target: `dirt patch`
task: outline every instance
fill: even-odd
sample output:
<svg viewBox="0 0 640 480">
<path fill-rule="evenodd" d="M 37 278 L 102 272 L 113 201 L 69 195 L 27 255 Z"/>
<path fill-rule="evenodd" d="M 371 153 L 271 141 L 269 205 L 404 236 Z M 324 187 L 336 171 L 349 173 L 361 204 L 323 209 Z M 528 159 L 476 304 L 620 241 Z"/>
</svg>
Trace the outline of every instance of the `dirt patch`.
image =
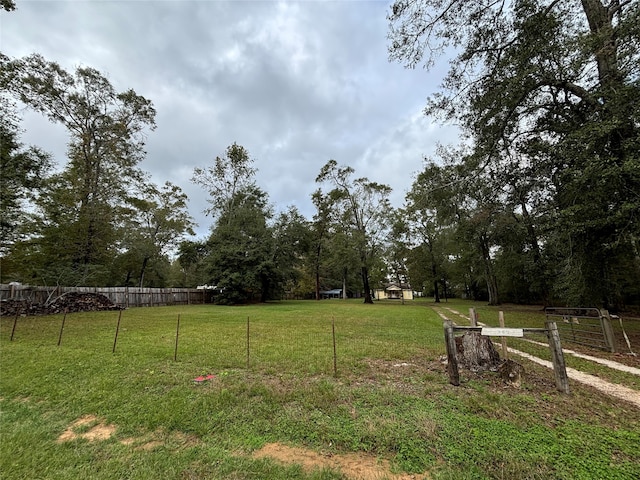
<svg viewBox="0 0 640 480">
<path fill-rule="evenodd" d="M 186 448 L 197 446 L 200 442 L 199 438 L 193 435 L 188 435 L 181 432 L 167 432 L 162 429 L 158 429 L 151 433 L 138 437 L 125 439 L 121 441 L 122 444 L 132 446 L 135 450 L 150 451 L 160 447 L 165 447 L 170 450 L 174 451 Z"/>
<path fill-rule="evenodd" d="M 91 442 L 96 441 L 104 441 L 109 439 L 115 434 L 116 428 L 114 425 L 106 424 L 93 415 L 86 415 L 73 422 L 57 439 L 58 443 L 68 442 L 80 438 L 85 439 Z"/>
<path fill-rule="evenodd" d="M 253 458 L 271 458 L 279 462 L 287 464 L 300 464 L 305 471 L 328 469 L 338 470 L 345 476 L 351 480 L 424 480 L 429 477 L 425 474 L 393 474 L 390 470 L 389 460 L 379 459 L 371 455 L 361 454 L 323 455 L 307 449 L 296 447 L 291 447 L 277 443 L 272 443 L 267 445 L 253 454 Z"/>
<path fill-rule="evenodd" d="M 137 450 L 150 451 L 160 447 L 164 446 L 172 450 L 176 450 L 193 447 L 199 444 L 199 439 L 192 435 L 188 435 L 181 432 L 167 432 L 161 429 L 155 431 L 138 437 L 131 437 L 119 440 L 121 444 L 132 447 Z M 72 441 L 81 438 L 90 442 L 101 441 L 106 441 L 115 435 L 116 431 L 116 426 L 107 423 L 93 415 L 85 415 L 70 424 L 68 428 L 58 437 L 57 442 L 62 443 Z"/>
</svg>

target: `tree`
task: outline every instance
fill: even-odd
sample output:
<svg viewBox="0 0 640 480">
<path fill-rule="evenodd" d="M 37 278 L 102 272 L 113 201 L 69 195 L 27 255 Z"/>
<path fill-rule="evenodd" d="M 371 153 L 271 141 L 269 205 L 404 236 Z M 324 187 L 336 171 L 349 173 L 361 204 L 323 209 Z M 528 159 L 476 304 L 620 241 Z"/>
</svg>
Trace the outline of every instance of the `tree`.
<svg viewBox="0 0 640 480">
<path fill-rule="evenodd" d="M 29 219 L 28 206 L 36 198 L 51 167 L 50 156 L 35 146 L 25 147 L 20 141 L 19 121 L 14 104 L 4 96 L 0 96 L 0 251 L 0 255 L 6 256 L 16 241 L 27 236 L 28 232 L 19 227 L 25 226 Z"/>
<path fill-rule="evenodd" d="M 186 234 L 195 235 L 193 228 L 194 222 L 187 209 L 187 197 L 179 187 L 170 182 L 166 182 L 160 189 L 153 183 L 147 183 L 138 194 L 128 198 L 128 204 L 122 236 L 125 240 L 122 246 L 127 250 L 127 254 L 134 257 L 137 264 L 137 282 L 140 287 L 144 286 L 145 272 L 150 261 L 161 260 L 179 245 Z M 127 283 L 133 272 L 130 268 L 127 273 Z"/>
<path fill-rule="evenodd" d="M 205 264 L 208 253 L 207 241 L 195 241 L 185 240 L 179 245 L 177 258 L 177 262 L 180 267 L 180 277 L 176 283 L 180 285 L 193 288 L 197 286 L 206 284 L 209 280 L 205 271 Z"/>
<path fill-rule="evenodd" d="M 406 243 L 413 248 L 413 253 L 419 255 L 413 262 L 418 264 L 418 268 L 426 267 L 428 272 L 415 273 L 415 279 L 424 278 L 423 282 L 429 279 L 433 286 L 434 300 L 436 304 L 440 302 L 441 284 L 444 289 L 443 267 L 444 257 L 442 246 L 447 231 L 453 218 L 448 212 L 449 207 L 448 200 L 454 198 L 452 193 L 451 184 L 448 185 L 442 181 L 450 183 L 450 179 L 444 179 L 442 169 L 433 163 L 427 163 L 423 171 L 418 174 L 405 198 L 405 205 L 401 215 L 404 220 L 403 235 Z M 447 203 L 443 203 L 443 199 L 447 199 Z"/>
<path fill-rule="evenodd" d="M 329 200 L 319 188 L 312 195 L 312 200 L 316 208 L 316 212 L 314 215 L 311 230 L 311 250 L 309 253 L 309 262 L 314 280 L 315 292 L 315 300 L 321 300 L 321 273 L 324 259 L 326 255 L 325 251 L 329 240 L 331 221 L 331 205 Z"/>
<path fill-rule="evenodd" d="M 0 55 L 0 86 L 23 103 L 46 116 L 51 122 L 63 124 L 69 132 L 68 163 L 62 172 L 51 179 L 49 197 L 41 205 L 47 215 L 44 233 L 66 241 L 62 243 L 68 250 L 59 252 L 58 258 L 70 261 L 68 272 L 75 271 L 75 281 L 84 281 L 109 262 L 117 221 L 115 208 L 122 203 L 131 187 L 144 176 L 136 166 L 144 156 L 145 130 L 155 128 L 155 111 L 150 101 L 130 90 L 118 93 L 101 73 L 91 68 L 78 68 L 71 75 L 56 63 L 47 61 L 39 55 L 35 54 L 21 59 L 11 60 L 4 55 Z M 55 243 L 51 237 L 47 242 L 50 247 Z"/>
<path fill-rule="evenodd" d="M 271 216 L 266 193 L 254 186 L 235 193 L 232 200 L 234 207 L 232 211 L 228 211 L 219 217 L 208 241 L 209 254 L 207 258 L 211 284 L 217 286 L 222 292 L 218 298 L 218 303 L 246 303 L 258 297 L 263 302 L 268 299 L 272 277 L 275 273 L 273 238 L 267 222 Z"/>
<path fill-rule="evenodd" d="M 410 245 L 407 241 L 407 224 L 403 210 L 399 210 L 395 218 L 392 225 L 386 252 L 386 261 L 387 267 L 386 278 L 391 279 L 400 285 L 409 284 L 413 287 L 413 279 L 410 280 L 409 269 L 409 258 L 411 249 Z M 404 305 L 404 294 L 401 301 Z M 439 303 L 439 296 L 435 299 Z"/>
<path fill-rule="evenodd" d="M 252 165 L 253 161 L 245 148 L 235 143 L 227 148 L 224 157 L 217 156 L 213 161 L 213 165 L 205 168 L 195 167 L 191 181 L 205 189 L 209 195 L 209 202 L 212 207 L 205 212 L 216 218 L 227 215 L 227 221 L 231 221 L 231 217 L 226 214 L 233 211 L 236 206 L 235 201 L 243 197 L 239 194 L 254 187 L 256 170 Z"/>
<path fill-rule="evenodd" d="M 443 85 L 444 89 L 430 99 L 425 112 L 458 120 L 474 143 L 475 170 L 509 171 L 522 182 L 512 182 L 513 193 L 521 192 L 522 221 L 527 225 L 530 244 L 561 251 L 555 271 L 543 278 L 557 277 L 556 291 L 569 303 L 613 305 L 621 302 L 619 281 L 614 280 L 622 258 L 637 257 L 637 243 L 640 214 L 640 174 L 637 168 L 639 157 L 640 82 L 637 73 L 640 69 L 640 4 L 629 1 L 559 0 L 543 2 L 534 0 L 469 2 L 458 0 L 400 0 L 394 3 L 389 14 L 390 57 L 410 67 L 422 64 L 430 68 L 436 56 L 450 46 L 459 49 Z M 568 291 L 559 284 L 581 286 Z M 533 221 L 543 219 L 547 232 L 541 230 L 542 223 Z"/>
<path fill-rule="evenodd" d="M 263 289 L 263 293 L 275 298 L 287 289 L 292 290 L 301 278 L 303 265 L 312 245 L 312 233 L 309 223 L 295 206 L 291 206 L 278 215 L 271 226 L 271 231 L 273 239 L 273 248 L 272 255 L 274 270 L 272 276 L 268 280 L 268 290 Z"/>
<path fill-rule="evenodd" d="M 390 187 L 370 181 L 366 178 L 351 179 L 355 169 L 348 167 L 340 167 L 335 160 L 330 160 L 322 168 L 316 180 L 317 183 L 329 183 L 333 188 L 328 194 L 331 205 L 339 225 L 353 243 L 354 248 L 359 258 L 361 279 L 366 303 L 373 303 L 370 284 L 369 271 L 375 258 L 382 253 L 381 248 L 388 226 L 391 207 L 388 198 L 391 191 Z"/>
<path fill-rule="evenodd" d="M 208 211 L 216 220 L 207 244 L 209 251 L 207 258 L 209 273 L 209 283 L 218 287 L 222 292 L 217 299 L 221 303 L 245 303 L 258 296 L 261 301 L 266 301 L 269 297 L 276 273 L 273 236 L 268 222 L 272 216 L 267 194 L 256 185 L 254 177 L 256 171 L 251 165 L 253 161 L 245 148 L 235 143 L 227 148 L 225 158 L 216 157 L 212 167 L 194 169 L 192 181 L 206 189 L 209 194 L 211 207 Z"/>
</svg>

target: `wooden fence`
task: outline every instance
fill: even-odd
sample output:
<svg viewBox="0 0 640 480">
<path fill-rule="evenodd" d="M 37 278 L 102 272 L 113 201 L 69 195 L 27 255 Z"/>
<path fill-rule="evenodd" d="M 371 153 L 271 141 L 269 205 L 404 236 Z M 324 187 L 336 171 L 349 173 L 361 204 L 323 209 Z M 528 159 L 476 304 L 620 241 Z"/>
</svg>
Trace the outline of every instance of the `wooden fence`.
<svg viewBox="0 0 640 480">
<path fill-rule="evenodd" d="M 211 303 L 213 298 L 213 291 L 188 288 L 152 288 L 130 287 L 50 287 L 8 284 L 0 284 L 0 300 L 15 299 L 27 300 L 33 303 L 47 303 L 68 292 L 93 293 L 105 295 L 116 305 L 127 308 L 132 307 L 178 305 Z"/>
</svg>

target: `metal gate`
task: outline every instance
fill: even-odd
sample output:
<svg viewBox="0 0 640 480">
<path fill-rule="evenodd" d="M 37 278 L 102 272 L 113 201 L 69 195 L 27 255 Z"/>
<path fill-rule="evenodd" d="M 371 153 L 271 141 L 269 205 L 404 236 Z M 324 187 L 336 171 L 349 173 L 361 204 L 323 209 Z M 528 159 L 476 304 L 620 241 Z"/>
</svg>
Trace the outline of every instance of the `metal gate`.
<svg viewBox="0 0 640 480">
<path fill-rule="evenodd" d="M 561 338 L 564 342 L 570 342 L 594 348 L 615 352 L 615 340 L 609 315 L 607 311 L 594 308 L 571 308 L 547 307 L 545 310 L 547 321 L 551 320 L 556 322 Z"/>
</svg>

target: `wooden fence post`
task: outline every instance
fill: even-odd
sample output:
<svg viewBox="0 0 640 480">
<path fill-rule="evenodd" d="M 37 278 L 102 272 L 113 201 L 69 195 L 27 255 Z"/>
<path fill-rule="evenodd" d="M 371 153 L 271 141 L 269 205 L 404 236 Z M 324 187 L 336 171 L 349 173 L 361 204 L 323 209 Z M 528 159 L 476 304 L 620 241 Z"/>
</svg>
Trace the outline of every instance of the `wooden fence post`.
<svg viewBox="0 0 640 480">
<path fill-rule="evenodd" d="M 477 317 L 476 312 L 474 307 L 471 307 L 469 310 L 470 325 L 474 327 L 477 326 Z"/>
<path fill-rule="evenodd" d="M 564 357 L 560 342 L 560 337 L 556 323 L 552 321 L 545 322 L 552 359 L 557 389 L 564 393 L 569 393 L 569 384 Z"/>
<path fill-rule="evenodd" d="M 446 321 L 444 324 L 444 330 L 447 353 L 448 364 L 447 367 L 450 383 L 455 386 L 459 386 L 460 382 L 456 351 L 455 338 L 453 326 L 452 322 Z"/>
<path fill-rule="evenodd" d="M 335 317 L 332 317 L 332 330 L 333 352 L 333 364 L 334 376 L 338 377 L 337 376 L 337 352 L 336 345 L 335 324 Z"/>
<path fill-rule="evenodd" d="M 247 319 L 246 328 L 246 367 L 248 371 L 250 367 L 250 319 L 248 315 Z"/>
<path fill-rule="evenodd" d="M 61 326 L 60 330 L 59 335 L 57 346 L 60 346 L 61 344 L 62 337 L 66 319 L 68 311 L 69 310 L 65 308 L 65 310 Z"/>
<path fill-rule="evenodd" d="M 122 310 L 119 311 L 119 312 L 117 324 L 115 333 L 113 346 L 112 351 L 112 353 L 115 353 L 117 341 L 120 325 L 122 313 Z"/>
<path fill-rule="evenodd" d="M 177 319 L 176 336 L 174 354 L 174 361 L 177 361 L 178 344 L 179 340 L 180 320 L 180 314 L 178 314 Z"/>
<path fill-rule="evenodd" d="M 18 318 L 19 314 L 19 308 L 17 308 L 12 328 L 10 339 L 10 341 L 13 341 L 17 323 Z"/>
<path fill-rule="evenodd" d="M 502 336 L 501 339 L 502 350 L 503 354 L 503 357 L 506 361 L 508 358 L 508 354 L 507 341 L 505 336 Z M 504 313 L 503 311 L 499 311 L 499 324 L 500 328 L 504 328 L 505 326 Z"/>
<path fill-rule="evenodd" d="M 611 323 L 611 319 L 608 310 L 600 310 L 600 319 L 605 341 L 610 350 L 611 354 L 616 352 L 615 338 L 612 327 Z"/>
</svg>

